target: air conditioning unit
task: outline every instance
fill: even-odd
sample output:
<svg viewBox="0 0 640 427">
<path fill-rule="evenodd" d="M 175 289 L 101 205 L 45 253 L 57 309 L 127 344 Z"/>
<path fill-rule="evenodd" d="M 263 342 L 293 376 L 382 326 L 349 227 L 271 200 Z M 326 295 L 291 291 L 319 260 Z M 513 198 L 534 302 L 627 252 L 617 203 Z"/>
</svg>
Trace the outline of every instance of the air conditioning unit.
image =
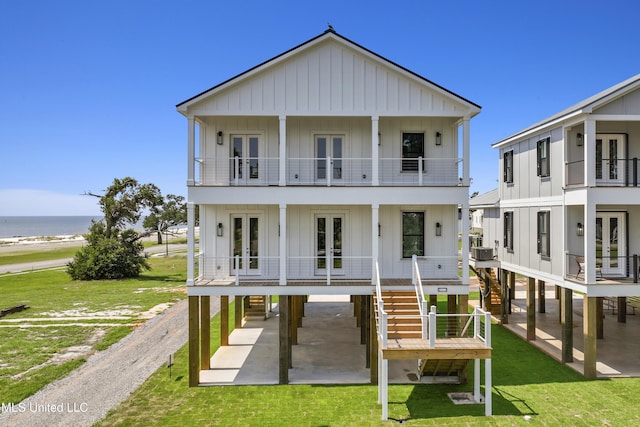
<svg viewBox="0 0 640 427">
<path fill-rule="evenodd" d="M 472 258 L 476 260 L 481 261 L 492 260 L 493 258 L 493 249 L 489 247 L 473 247 L 472 249 L 471 247 L 472 253 Z"/>
</svg>

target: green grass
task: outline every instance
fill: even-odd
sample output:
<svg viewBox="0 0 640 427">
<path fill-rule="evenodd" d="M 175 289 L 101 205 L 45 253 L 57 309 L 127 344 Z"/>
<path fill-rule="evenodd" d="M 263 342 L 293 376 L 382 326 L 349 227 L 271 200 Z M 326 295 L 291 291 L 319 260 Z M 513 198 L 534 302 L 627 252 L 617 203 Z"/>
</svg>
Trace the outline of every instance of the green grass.
<svg viewBox="0 0 640 427">
<path fill-rule="evenodd" d="M 175 302 L 185 297 L 186 258 L 182 257 L 150 258 L 152 270 L 145 272 L 138 278 L 119 281 L 72 281 L 64 271 L 46 271 L 10 276 L 0 276 L 1 306 L 6 307 L 26 303 L 30 309 L 5 316 L 1 320 L 20 320 L 24 324 L 49 325 L 45 327 L 22 328 L 0 321 L 0 358 L 0 401 L 16 403 L 34 393 L 48 383 L 66 374 L 81 364 L 83 360 L 76 360 L 59 364 L 48 364 L 54 355 L 63 354 L 68 347 L 80 345 L 91 345 L 94 350 L 104 350 L 131 332 L 134 327 L 142 322 L 136 316 L 160 304 Z M 130 314 L 127 319 L 109 319 L 65 320 L 65 316 L 94 314 L 108 316 L 112 310 L 120 310 Z M 91 324 L 87 326 L 74 325 L 78 322 Z M 119 324 L 122 326 L 108 326 L 104 324 Z"/>
<path fill-rule="evenodd" d="M 392 425 L 394 420 L 406 420 L 406 425 L 445 426 L 503 426 L 526 425 L 554 426 L 617 426 L 638 425 L 640 421 L 640 379 L 587 380 L 579 374 L 549 357 L 500 326 L 493 325 L 493 417 L 484 417 L 484 405 L 453 405 L 446 393 L 457 391 L 472 391 L 472 385 L 390 385 L 389 390 L 389 422 L 380 421 L 381 406 L 377 404 L 377 387 L 373 385 L 320 385 L 188 387 L 187 345 L 176 353 L 172 378 L 166 368 L 161 368 L 122 404 L 106 416 L 99 426 L 126 426 L 149 425 L 176 426 L 190 425 L 273 426 L 358 426 Z M 218 320 L 216 315 L 212 328 L 212 345 L 218 342 Z M 473 365 L 468 376 L 473 379 Z M 530 416 L 532 421 L 525 421 L 524 416 Z"/>
<path fill-rule="evenodd" d="M 75 253 L 79 250 L 79 246 L 68 247 L 53 249 L 45 251 L 40 250 L 36 250 L 14 251 L 0 254 L 0 265 L 4 265 L 34 262 L 70 258 L 74 257 Z"/>
</svg>

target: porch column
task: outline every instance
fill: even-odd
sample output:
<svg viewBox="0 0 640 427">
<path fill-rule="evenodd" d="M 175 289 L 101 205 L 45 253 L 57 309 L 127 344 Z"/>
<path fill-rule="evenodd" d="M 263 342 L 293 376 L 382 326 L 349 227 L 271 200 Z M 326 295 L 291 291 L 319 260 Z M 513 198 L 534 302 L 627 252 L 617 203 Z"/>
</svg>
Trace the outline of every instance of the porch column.
<svg viewBox="0 0 640 427">
<path fill-rule="evenodd" d="M 596 224 L 596 210 L 594 202 L 587 202 L 584 207 L 584 245 L 585 267 L 584 275 L 586 284 L 592 284 L 596 282 L 596 232 L 595 228 Z"/>
<path fill-rule="evenodd" d="M 201 343 L 200 354 L 200 370 L 206 370 L 210 369 L 210 360 L 211 356 L 210 347 L 210 296 L 202 296 L 200 299 L 200 331 L 201 329 L 200 338 Z"/>
<path fill-rule="evenodd" d="M 188 296 L 188 303 L 189 347 L 189 387 L 195 387 L 199 385 L 199 374 L 200 370 L 199 355 L 199 296 Z"/>
<path fill-rule="evenodd" d="M 595 187 L 595 177 L 596 163 L 595 159 L 596 155 L 596 121 L 588 118 L 584 123 L 584 129 L 583 142 L 585 159 L 584 166 L 584 180 L 586 187 Z M 585 234 L 585 241 L 586 239 L 586 232 Z M 585 227 L 589 224 L 588 222 Z"/>
<path fill-rule="evenodd" d="M 603 307 L 604 297 L 596 297 L 596 323 L 597 339 L 604 339 L 604 316 Z"/>
<path fill-rule="evenodd" d="M 616 320 L 620 323 L 626 323 L 626 316 L 627 312 L 626 307 L 626 302 L 627 298 L 625 297 L 617 297 L 618 319 Z"/>
<path fill-rule="evenodd" d="M 583 301 L 583 324 L 584 346 L 584 376 L 589 379 L 596 379 L 597 377 L 596 363 L 597 359 L 596 352 L 597 348 L 596 327 L 596 297 L 588 297 L 585 293 Z"/>
<path fill-rule="evenodd" d="M 379 184 L 379 122 L 379 116 L 371 116 L 372 125 L 371 129 L 372 135 L 371 157 L 372 169 L 372 186 L 378 186 Z"/>
<path fill-rule="evenodd" d="M 188 155 L 187 159 L 188 163 L 187 172 L 187 186 L 191 186 L 195 185 L 195 178 L 194 180 L 195 172 L 195 116 L 188 116 Z"/>
<path fill-rule="evenodd" d="M 462 217 L 461 224 L 462 230 L 460 230 L 462 238 L 461 245 L 462 243 L 461 250 L 462 278 L 462 284 L 469 285 L 469 230 L 470 226 L 468 197 L 462 205 L 461 212 Z M 469 159 L 466 156 L 465 159 Z"/>
<path fill-rule="evenodd" d="M 561 296 L 562 326 L 562 363 L 568 363 L 573 362 L 573 311 L 572 307 L 573 293 L 572 289 L 563 287 Z"/>
<path fill-rule="evenodd" d="M 187 233 L 187 280 L 186 282 L 187 286 L 193 286 L 195 282 L 194 278 L 195 250 L 195 205 L 191 202 L 187 202 L 187 226 L 188 224 Z M 200 269 L 204 268 L 200 265 Z"/>
<path fill-rule="evenodd" d="M 235 296 L 234 311 L 234 329 L 238 329 L 242 327 L 243 313 L 243 297 L 241 296 Z M 265 304 L 267 303 L 265 300 Z"/>
<path fill-rule="evenodd" d="M 463 170 L 462 185 L 468 187 L 470 184 L 470 124 L 470 118 L 465 117 L 462 122 L 462 138 Z"/>
<path fill-rule="evenodd" d="M 286 173 L 287 169 L 286 167 L 287 163 L 286 152 L 286 116 L 282 114 L 279 118 L 279 186 L 286 186 Z"/>
<path fill-rule="evenodd" d="M 280 204 L 279 207 L 279 285 L 287 285 L 287 213 L 286 215 L 287 205 L 285 204 Z"/>
<path fill-rule="evenodd" d="M 499 279 L 501 291 L 501 305 L 500 309 L 501 313 L 501 324 L 505 325 L 509 323 L 509 287 L 508 283 L 509 273 L 505 270 L 500 269 Z"/>
<path fill-rule="evenodd" d="M 536 339 L 535 329 L 536 329 L 535 297 L 535 285 L 536 279 L 529 277 L 528 279 L 526 299 L 527 315 L 527 341 L 531 341 Z"/>
<path fill-rule="evenodd" d="M 373 283 L 375 264 L 379 255 L 379 235 L 382 231 L 381 230 L 379 222 L 379 204 L 371 204 L 372 218 L 371 239 L 372 273 L 372 285 Z"/>
</svg>

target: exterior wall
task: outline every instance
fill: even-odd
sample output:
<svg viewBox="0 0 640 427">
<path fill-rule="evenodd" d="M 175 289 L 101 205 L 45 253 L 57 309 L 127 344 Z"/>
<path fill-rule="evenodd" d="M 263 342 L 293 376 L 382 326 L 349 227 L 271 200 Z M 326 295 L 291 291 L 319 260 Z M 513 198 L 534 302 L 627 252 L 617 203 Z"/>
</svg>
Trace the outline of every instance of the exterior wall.
<svg viewBox="0 0 640 427">
<path fill-rule="evenodd" d="M 483 247 L 489 247 L 494 249 L 494 255 L 498 255 L 498 249 L 503 245 L 503 238 L 502 221 L 500 217 L 500 208 L 484 208 L 484 214 L 482 228 L 483 226 Z"/>
</svg>

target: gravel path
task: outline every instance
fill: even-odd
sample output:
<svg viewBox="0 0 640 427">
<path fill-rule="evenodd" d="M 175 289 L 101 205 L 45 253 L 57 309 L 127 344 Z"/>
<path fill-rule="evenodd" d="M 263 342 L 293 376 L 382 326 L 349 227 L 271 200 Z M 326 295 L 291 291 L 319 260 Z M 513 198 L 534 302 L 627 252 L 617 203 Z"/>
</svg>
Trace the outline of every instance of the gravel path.
<svg viewBox="0 0 640 427">
<path fill-rule="evenodd" d="M 169 355 L 174 353 L 187 342 L 188 335 L 187 310 L 187 300 L 183 300 L 147 322 L 123 339 L 109 348 L 90 357 L 85 364 L 71 373 L 66 377 L 52 383 L 14 407 L 14 412 L 6 412 L 0 415 L 0 426 L 24 427 L 55 426 L 90 426 L 104 417 L 108 411 L 116 407 L 124 400 L 154 372 L 167 363 Z M 211 302 L 211 315 L 219 312 L 219 299 L 213 298 Z"/>
</svg>

